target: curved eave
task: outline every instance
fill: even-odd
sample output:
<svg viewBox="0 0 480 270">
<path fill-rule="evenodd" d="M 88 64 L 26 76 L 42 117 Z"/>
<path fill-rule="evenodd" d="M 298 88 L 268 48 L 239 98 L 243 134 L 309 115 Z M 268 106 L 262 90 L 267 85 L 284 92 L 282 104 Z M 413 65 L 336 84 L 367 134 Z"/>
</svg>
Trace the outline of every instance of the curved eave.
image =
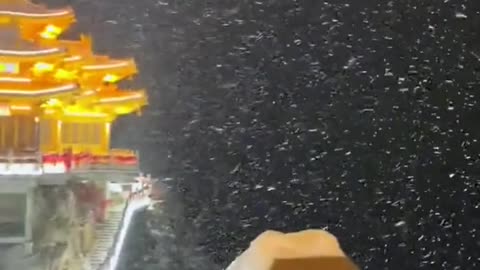
<svg viewBox="0 0 480 270">
<path fill-rule="evenodd" d="M 48 97 L 62 95 L 66 94 L 70 94 L 78 90 L 78 84 L 68 84 L 57 86 L 44 87 L 40 88 L 33 89 L 29 89 L 26 87 L 22 88 L 22 84 L 17 87 L 12 87 L 12 85 L 6 86 L 2 86 L 0 83 L 0 98 L 6 98 L 19 99 L 17 98 L 26 99 L 35 99 Z"/>
<path fill-rule="evenodd" d="M 96 105 L 102 107 L 108 111 L 112 111 L 118 115 L 122 115 L 129 114 L 140 109 L 143 106 L 147 105 L 147 98 L 144 90 L 140 90 L 142 91 L 137 91 L 121 92 L 121 95 L 117 96 L 100 96 L 97 100 Z"/>
<path fill-rule="evenodd" d="M 111 105 L 136 102 L 145 104 L 147 99 L 145 93 L 144 89 L 139 91 L 120 92 L 120 95 L 114 96 L 103 96 L 101 94 L 99 98 L 98 96 L 97 104 Z"/>
<path fill-rule="evenodd" d="M 67 63 L 78 63 L 84 60 L 84 58 L 80 55 L 69 55 L 65 57 L 62 60 L 62 62 L 69 64 Z"/>
<path fill-rule="evenodd" d="M 11 4 L 7 5 L 3 4 L 0 4 L 0 16 L 5 16 L 22 18 L 47 20 L 50 19 L 60 19 L 58 18 L 67 19 L 74 19 L 74 12 L 72 8 L 54 9 L 48 9 L 42 6 L 33 4 L 26 1 L 24 1 L 24 4 Z"/>
<path fill-rule="evenodd" d="M 62 120 L 65 121 L 70 120 L 84 122 L 88 122 L 88 123 L 96 121 L 109 121 L 114 120 L 115 116 L 111 114 L 98 112 L 65 112 L 63 113 L 58 115 L 57 117 Z"/>
<path fill-rule="evenodd" d="M 0 84 L 13 83 L 27 83 L 27 84 L 32 82 L 32 79 L 28 78 L 29 77 L 25 77 L 7 76 L 0 76 Z"/>
<path fill-rule="evenodd" d="M 56 58 L 56 57 L 60 58 L 64 56 L 66 52 L 62 49 L 58 48 L 51 48 L 49 49 L 27 50 L 8 50 L 0 49 L 0 55 L 3 59 L 26 60 L 34 60 L 40 58 L 44 59 L 47 58 Z"/>
<path fill-rule="evenodd" d="M 89 98 L 96 97 L 96 96 L 98 93 L 98 91 L 93 89 L 85 90 L 87 89 L 81 89 L 83 90 L 79 93 L 78 98 Z"/>
<path fill-rule="evenodd" d="M 98 63 L 86 64 L 81 67 L 81 71 L 89 73 L 99 73 L 120 72 L 126 74 L 126 76 L 136 74 L 137 70 L 134 60 L 128 59 L 130 60 L 119 60 L 107 61 L 103 63 Z"/>
<path fill-rule="evenodd" d="M 91 113 L 85 112 L 79 113 L 71 112 L 51 111 L 47 111 L 43 112 L 42 117 L 43 119 L 47 119 L 65 121 L 73 121 L 79 123 L 93 123 L 98 122 L 102 123 L 109 122 L 113 121 L 117 116 L 111 114 L 105 113 Z"/>
<path fill-rule="evenodd" d="M 91 57 L 93 55 L 92 51 L 92 47 L 88 40 L 84 39 L 85 40 L 49 40 L 45 41 L 44 40 L 45 44 L 49 44 L 54 46 L 57 47 L 65 48 L 67 49 L 69 54 L 74 55 L 79 55 Z"/>
</svg>

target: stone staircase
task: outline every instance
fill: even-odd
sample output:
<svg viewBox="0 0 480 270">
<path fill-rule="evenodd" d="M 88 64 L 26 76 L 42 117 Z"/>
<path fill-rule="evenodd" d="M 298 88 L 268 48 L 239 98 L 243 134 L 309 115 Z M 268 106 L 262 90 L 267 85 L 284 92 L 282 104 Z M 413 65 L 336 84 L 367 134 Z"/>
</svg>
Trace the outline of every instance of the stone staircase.
<svg viewBox="0 0 480 270">
<path fill-rule="evenodd" d="M 112 270 L 116 269 L 121 250 L 132 218 L 138 210 L 148 207 L 152 201 L 148 197 L 142 196 L 137 197 L 133 196 L 129 201 L 119 205 L 110 209 L 107 220 L 103 224 L 98 224 L 95 229 L 96 241 L 91 251 L 86 258 L 87 267 L 86 265 L 85 270 Z"/>
<path fill-rule="evenodd" d="M 95 232 L 96 238 L 95 243 L 91 251 L 87 257 L 87 261 L 90 265 L 89 264 L 90 269 L 95 270 L 104 270 L 100 268 L 108 258 L 109 252 L 114 246 L 115 237 L 120 228 L 122 222 L 123 216 L 123 208 L 113 209 L 109 212 L 107 220 L 103 223 L 97 225 Z"/>
</svg>

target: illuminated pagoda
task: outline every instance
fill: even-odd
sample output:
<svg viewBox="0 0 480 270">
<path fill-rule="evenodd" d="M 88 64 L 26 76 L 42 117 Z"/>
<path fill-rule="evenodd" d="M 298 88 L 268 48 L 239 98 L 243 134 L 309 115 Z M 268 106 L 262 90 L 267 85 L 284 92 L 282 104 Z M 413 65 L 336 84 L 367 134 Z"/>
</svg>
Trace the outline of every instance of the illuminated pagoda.
<svg viewBox="0 0 480 270">
<path fill-rule="evenodd" d="M 129 149 L 110 149 L 111 124 L 119 116 L 139 112 L 147 102 L 145 90 L 120 90 L 116 84 L 135 75 L 137 70 L 133 59 L 115 59 L 93 54 L 91 37 L 82 36 L 77 40 L 60 40 L 61 35 L 75 20 L 72 8 L 52 9 L 23 0 L 0 0 L 0 269 L 30 269 L 24 265 L 27 261 L 36 269 L 98 269 L 113 261 L 118 252 L 116 245 L 134 191 L 142 190 L 149 178 L 135 178 L 139 173 L 137 152 Z M 9 260 L 2 260 L 2 253 L 8 255 Z M 37 259 L 25 260 L 26 255 Z"/>
</svg>

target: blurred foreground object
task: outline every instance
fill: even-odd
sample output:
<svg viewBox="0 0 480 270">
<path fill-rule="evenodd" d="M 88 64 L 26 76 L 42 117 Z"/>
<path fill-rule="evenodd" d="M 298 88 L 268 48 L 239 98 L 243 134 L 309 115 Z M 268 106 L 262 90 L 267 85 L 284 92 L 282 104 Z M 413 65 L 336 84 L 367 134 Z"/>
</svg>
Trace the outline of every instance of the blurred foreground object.
<svg viewBox="0 0 480 270">
<path fill-rule="evenodd" d="M 345 254 L 342 250 L 335 236 L 323 230 L 306 230 L 304 231 L 289 233 L 283 233 L 275 231 L 267 231 L 258 236 L 255 240 L 251 242 L 250 247 L 234 260 L 226 270 L 355 270 L 359 269 Z"/>
</svg>

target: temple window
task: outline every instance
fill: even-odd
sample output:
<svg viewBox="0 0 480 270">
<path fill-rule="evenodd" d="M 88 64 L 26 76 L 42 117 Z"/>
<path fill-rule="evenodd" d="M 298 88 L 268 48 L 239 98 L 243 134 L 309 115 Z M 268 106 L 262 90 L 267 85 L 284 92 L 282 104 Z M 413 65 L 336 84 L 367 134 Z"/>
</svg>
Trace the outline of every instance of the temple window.
<svg viewBox="0 0 480 270">
<path fill-rule="evenodd" d="M 104 136 L 104 123 L 67 123 L 62 124 L 62 143 L 66 145 L 100 145 Z"/>
<path fill-rule="evenodd" d="M 46 119 L 42 119 L 40 122 L 40 142 L 43 148 L 43 149 L 50 150 L 54 149 L 55 147 L 54 139 L 56 138 L 55 133 L 57 122 L 58 121 Z"/>
<path fill-rule="evenodd" d="M 38 150 L 37 133 L 37 124 L 33 116 L 15 115 L 8 117 L 0 117 L 0 152 L 7 152 L 11 151 L 18 152 L 29 152 Z"/>
</svg>

